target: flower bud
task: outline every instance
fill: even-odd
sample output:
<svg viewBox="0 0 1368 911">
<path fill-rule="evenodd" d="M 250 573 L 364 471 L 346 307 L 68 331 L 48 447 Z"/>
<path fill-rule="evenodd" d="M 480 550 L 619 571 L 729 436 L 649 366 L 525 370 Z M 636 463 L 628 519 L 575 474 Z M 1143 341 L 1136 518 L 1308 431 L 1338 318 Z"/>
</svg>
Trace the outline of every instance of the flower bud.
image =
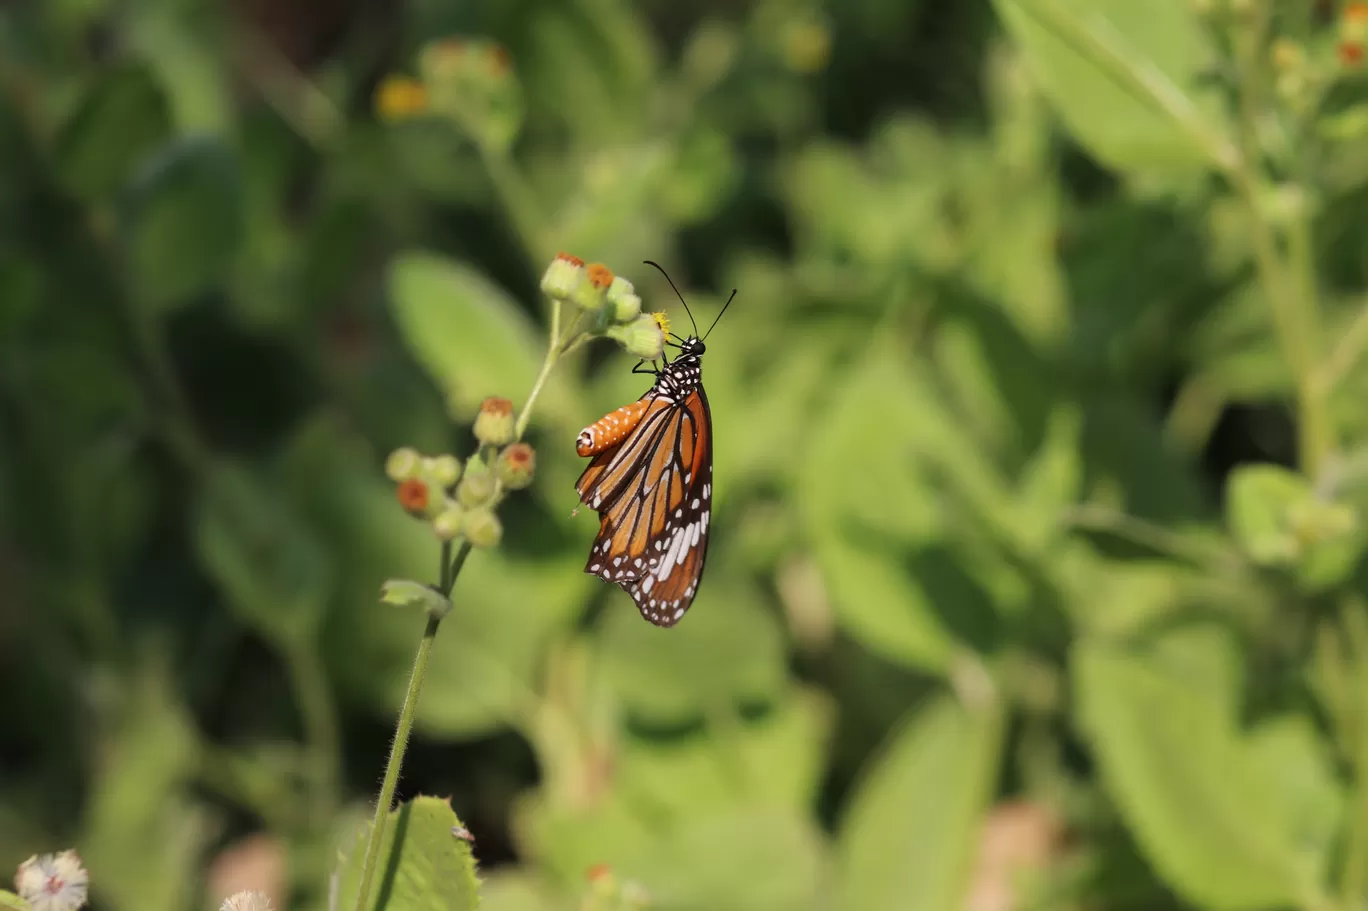
<svg viewBox="0 0 1368 911">
<path fill-rule="evenodd" d="M 386 460 L 385 467 L 386 476 L 397 483 L 407 480 L 415 476 L 422 468 L 422 459 L 418 452 L 410 447 L 402 447 L 391 452 Z"/>
<path fill-rule="evenodd" d="M 493 511 L 486 507 L 480 507 L 467 512 L 464 518 L 464 533 L 466 538 L 472 546 L 482 548 L 492 548 L 498 545 L 502 536 L 502 526 L 500 521 Z"/>
<path fill-rule="evenodd" d="M 449 541 L 463 533 L 464 511 L 457 502 L 448 500 L 443 510 L 434 518 L 432 523 L 434 532 L 440 541 Z"/>
<path fill-rule="evenodd" d="M 641 299 L 635 293 L 632 283 L 621 276 L 616 276 L 610 286 L 607 293 L 607 301 L 613 309 L 613 318 L 616 322 L 625 323 L 634 319 L 641 313 Z"/>
<path fill-rule="evenodd" d="M 377 113 L 382 120 L 394 121 L 415 116 L 423 113 L 427 110 L 428 102 L 426 90 L 420 82 L 408 77 L 392 75 L 385 78 L 377 88 L 374 102 Z"/>
<path fill-rule="evenodd" d="M 524 489 L 532 483 L 535 470 L 535 453 L 532 447 L 526 443 L 518 442 L 504 449 L 500 454 L 495 467 L 496 477 L 507 489 Z"/>
<path fill-rule="evenodd" d="M 583 279 L 575 290 L 572 296 L 574 303 L 589 312 L 599 312 L 607 301 L 607 293 L 615 277 L 608 267 L 598 262 L 587 266 Z"/>
<path fill-rule="evenodd" d="M 508 399 L 497 397 L 490 397 L 485 399 L 476 418 L 474 426 L 474 435 L 482 445 L 502 446 L 512 440 L 515 429 L 512 404 Z"/>
<path fill-rule="evenodd" d="M 585 266 L 583 260 L 568 253 L 559 252 L 546 271 L 541 282 L 541 290 L 549 297 L 559 300 L 568 300 L 584 279 L 585 275 Z"/>
<path fill-rule="evenodd" d="M 434 514 L 434 509 L 439 506 L 441 501 L 431 495 L 431 490 L 428 483 L 424 479 L 413 477 L 399 483 L 396 492 L 397 497 L 402 507 L 410 514 L 416 516 L 430 516 Z"/>
<path fill-rule="evenodd" d="M 620 343 L 632 355 L 647 360 L 654 360 L 660 358 L 663 351 L 665 336 L 658 322 L 650 315 L 640 316 L 629 324 L 611 327 L 606 334 Z"/>
<path fill-rule="evenodd" d="M 462 506 L 471 508 L 486 502 L 493 496 L 497 481 L 488 469 L 481 466 L 470 465 L 467 469 L 457 489 L 457 499 Z"/>
<path fill-rule="evenodd" d="M 445 489 L 452 487 L 460 478 L 462 471 L 462 466 L 460 462 L 455 456 L 448 454 L 444 454 L 423 460 L 422 470 L 435 484 Z"/>
</svg>

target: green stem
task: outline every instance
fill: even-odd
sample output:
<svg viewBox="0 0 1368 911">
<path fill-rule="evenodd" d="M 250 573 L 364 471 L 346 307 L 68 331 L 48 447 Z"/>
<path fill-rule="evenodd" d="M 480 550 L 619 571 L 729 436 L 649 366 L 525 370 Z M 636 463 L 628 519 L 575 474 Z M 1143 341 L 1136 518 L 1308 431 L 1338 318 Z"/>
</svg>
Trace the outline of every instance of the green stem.
<svg viewBox="0 0 1368 911">
<path fill-rule="evenodd" d="M 434 613 L 429 618 L 416 654 L 377 802 L 371 830 L 368 837 L 357 903 L 357 911 L 366 911 L 383 838 L 383 832 L 393 800 L 404 757 L 414 722 L 418 702 L 435 638 L 442 618 Z M 451 545 L 448 541 L 442 548 L 441 588 L 444 595 L 449 595 L 471 549 L 469 542 L 463 542 L 454 557 L 450 559 Z"/>
<path fill-rule="evenodd" d="M 291 649 L 285 658 L 304 727 L 307 744 L 307 764 L 312 795 L 311 812 L 313 817 L 311 823 L 315 831 L 327 825 L 334 813 L 340 777 L 338 763 L 341 748 L 338 720 L 326 673 L 315 643 L 310 641 Z"/>
<path fill-rule="evenodd" d="M 560 327 L 562 307 L 562 302 L 557 298 L 552 305 L 552 320 L 549 345 L 543 363 L 525 404 L 517 418 L 515 426 L 515 439 L 521 440 L 526 430 L 535 402 L 561 353 Z"/>
<path fill-rule="evenodd" d="M 394 796 L 434 640 L 442 618 L 435 614 L 429 616 L 426 628 L 419 644 L 377 801 L 372 825 L 367 840 L 356 907 L 358 911 L 367 911 L 380 851 L 384 828 Z M 561 329 L 562 303 L 555 299 L 552 306 L 550 339 L 543 364 L 515 424 L 515 435 L 518 440 L 524 435 L 535 403 L 552 369 L 562 353 L 565 342 L 560 336 Z M 440 559 L 439 590 L 448 598 L 472 548 L 468 541 L 463 541 L 453 555 L 451 542 L 443 542 Z M 494 503 L 501 493 L 496 485 Z"/>
<path fill-rule="evenodd" d="M 529 262 L 536 264 L 545 263 L 556 252 L 548 246 L 545 228 L 547 220 L 542 212 L 536 195 L 504 152 L 490 148 L 481 142 L 479 148 L 488 175 L 508 214 L 521 241 Z"/>
<path fill-rule="evenodd" d="M 360 911 L 369 909 L 369 900 L 382 842 L 384 828 L 393 799 L 416 712 L 418 700 L 441 618 L 433 614 L 428 617 L 426 628 L 419 644 L 388 760 L 380 792 L 377 799 L 373 823 L 367 842 L 356 908 Z"/>
</svg>

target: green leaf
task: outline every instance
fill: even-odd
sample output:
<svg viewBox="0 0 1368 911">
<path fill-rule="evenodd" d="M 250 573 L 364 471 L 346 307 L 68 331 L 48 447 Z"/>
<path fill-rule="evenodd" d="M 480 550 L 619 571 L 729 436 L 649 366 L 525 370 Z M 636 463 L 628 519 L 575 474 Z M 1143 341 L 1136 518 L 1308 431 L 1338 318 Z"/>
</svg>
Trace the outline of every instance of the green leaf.
<svg viewBox="0 0 1368 911">
<path fill-rule="evenodd" d="M 982 817 L 995 788 L 1003 719 L 996 705 L 970 708 L 943 694 L 916 712 L 882 752 L 858 785 L 840 830 L 839 855 L 840 900 L 837 907 L 875 911 L 910 908 L 941 911 L 963 908 Z"/>
<path fill-rule="evenodd" d="M 633 853 L 612 866 L 624 877 L 639 881 L 650 895 L 653 907 L 705 911 L 722 908 L 764 908 L 818 911 L 831 906 L 825 899 L 828 863 L 823 835 L 807 813 L 742 806 L 715 815 L 690 820 L 660 841 L 639 843 Z"/>
<path fill-rule="evenodd" d="M 1309 483 L 1299 475 L 1278 465 L 1260 464 L 1236 467 L 1226 484 L 1227 521 L 1233 535 L 1242 548 L 1257 562 L 1265 564 L 1289 563 L 1298 555 L 1298 543 L 1288 526 L 1288 513 L 1294 504 L 1309 499 L 1311 492 Z"/>
<path fill-rule="evenodd" d="M 400 911 L 470 911 L 480 904 L 476 865 L 469 842 L 452 834 L 452 829 L 462 825 L 448 802 L 435 797 L 419 797 L 391 811 L 383 831 L 380 854 L 372 886 L 370 908 Z M 355 907 L 369 830 L 369 825 L 360 834 L 339 871 L 339 895 L 344 896 L 341 907 Z"/>
<path fill-rule="evenodd" d="M 994 5 L 1068 127 L 1099 160 L 1122 171 L 1188 171 L 1212 166 L 1214 157 L 1233 157 L 1218 100 L 1213 94 L 1196 95 L 1198 79 L 1217 60 L 1195 6 L 1187 0 L 1018 0 L 995 0 Z"/>
<path fill-rule="evenodd" d="M 480 886 L 481 898 L 479 906 L 482 911 L 569 911 L 570 904 L 558 899 L 556 891 L 550 889 L 536 873 L 524 868 L 501 867 L 482 877 Z"/>
<path fill-rule="evenodd" d="M 451 611 L 451 603 L 443 594 L 432 586 L 408 580 L 387 580 L 381 587 L 380 602 L 406 608 L 417 608 L 434 615 L 444 617 Z"/>
<path fill-rule="evenodd" d="M 617 762 L 618 786 L 637 800 L 650 805 L 661 818 L 681 818 L 721 811 L 743 799 L 798 811 L 810 806 L 816 797 L 824 770 L 824 756 L 832 725 L 833 707 L 821 692 L 796 688 L 781 704 L 758 719 L 748 720 L 734 714 L 713 713 L 700 735 L 660 742 L 636 737 L 625 738 Z"/>
<path fill-rule="evenodd" d="M 143 65 L 122 65 L 92 80 L 89 91 L 60 130 L 55 143 L 55 167 L 67 189 L 83 200 L 94 201 L 109 197 L 126 184 L 138 162 L 171 135 L 171 119 L 168 104 L 153 75 Z"/>
<path fill-rule="evenodd" d="M 132 683 L 115 730 L 99 747 L 100 765 L 93 783 L 79 851 L 89 870 L 93 889 L 110 908 L 167 911 L 188 908 L 210 828 L 202 808 L 191 802 L 187 787 L 198 763 L 198 746 L 193 721 L 171 691 L 171 684 L 160 671 L 150 671 Z"/>
<path fill-rule="evenodd" d="M 890 659 L 926 670 L 946 670 L 955 650 L 955 642 L 906 565 L 905 552 L 937 542 L 941 536 L 941 508 L 918 471 L 914 453 L 931 437 L 936 439 L 946 424 L 918 411 L 927 399 L 895 351 L 880 348 L 866 356 L 838 391 L 823 422 L 824 430 L 810 441 L 799 485 L 808 493 L 799 502 L 840 624 L 867 648 Z"/>
<path fill-rule="evenodd" d="M 228 273 L 242 235 L 243 217 L 238 166 L 231 150 L 219 140 L 187 139 L 168 146 L 142 169 L 129 193 L 124 217 L 128 234 L 128 261 L 134 289 L 141 304 L 156 311 L 164 311 L 207 291 Z"/>
<path fill-rule="evenodd" d="M 663 825 L 652 819 L 650 802 L 629 800 L 618 793 L 588 812 L 567 810 L 550 812 L 537 805 L 526 807 L 525 825 L 518 827 L 535 838 L 534 853 L 549 848 L 554 853 L 537 857 L 568 882 L 581 881 L 588 866 L 606 863 L 620 879 L 637 881 L 651 897 L 651 907 L 685 911 L 713 911 L 720 908 L 766 908 L 811 911 L 832 907 L 825 895 L 829 862 L 824 839 L 808 813 L 740 800 L 714 812 L 694 815 Z"/>
<path fill-rule="evenodd" d="M 431 253 L 412 251 L 396 256 L 389 269 L 389 294 L 397 323 L 410 350 L 446 396 L 452 417 L 462 421 L 473 417 L 482 399 L 495 394 L 519 401 L 536 378 L 546 347 L 512 297 L 474 268 Z M 553 379 L 545 386 L 536 406 L 539 419 L 563 420 L 575 412 L 566 386 Z"/>
<path fill-rule="evenodd" d="M 716 610 L 701 610 L 686 617 L 677 627 L 667 630 L 645 623 L 629 603 L 615 604 L 605 619 L 600 639 L 600 653 L 604 671 L 623 704 L 632 714 L 650 722 L 667 724 L 692 721 L 714 710 L 730 711 L 748 703 L 774 703 L 787 684 L 786 654 L 777 620 L 755 598 L 742 596 L 730 598 Z"/>
<path fill-rule="evenodd" d="M 31 911 L 32 907 L 28 902 L 15 894 L 4 890 L 0 890 L 0 909 L 5 909 L 5 911 Z"/>
<path fill-rule="evenodd" d="M 1164 640 L 1144 654 L 1089 642 L 1076 649 L 1073 669 L 1082 719 L 1100 763 L 1104 780 L 1146 855 L 1161 875 L 1192 903 L 1217 909 L 1241 909 L 1288 905 L 1315 906 L 1325 859 L 1324 851 L 1305 838 L 1305 818 L 1289 813 L 1289 806 L 1306 806 L 1306 801 L 1280 796 L 1276 782 L 1267 776 L 1267 764 L 1235 728 L 1236 691 L 1225 639 L 1185 637 L 1178 650 Z"/>
<path fill-rule="evenodd" d="M 1289 714 L 1261 723 L 1249 736 L 1251 757 L 1262 779 L 1270 783 L 1270 796 L 1274 799 L 1281 824 L 1303 855 L 1305 865 L 1324 876 L 1323 866 L 1330 854 L 1345 808 L 1345 792 L 1337 779 L 1331 758 L 1313 723 L 1306 716 Z"/>
<path fill-rule="evenodd" d="M 202 562 L 224 591 L 230 605 L 246 623 L 278 643 L 291 643 L 314 634 L 327 602 L 331 580 L 328 556 L 310 529 L 294 511 L 285 494 L 242 466 L 218 461 L 207 474 L 196 511 L 195 542 Z"/>
</svg>

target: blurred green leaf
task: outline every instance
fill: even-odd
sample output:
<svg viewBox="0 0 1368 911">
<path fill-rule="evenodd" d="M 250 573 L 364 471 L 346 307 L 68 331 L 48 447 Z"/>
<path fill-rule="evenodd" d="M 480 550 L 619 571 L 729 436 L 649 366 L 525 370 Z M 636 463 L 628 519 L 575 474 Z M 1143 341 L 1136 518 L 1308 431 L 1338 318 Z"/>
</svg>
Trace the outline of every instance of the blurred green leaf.
<svg viewBox="0 0 1368 911">
<path fill-rule="evenodd" d="M 1295 510 L 1313 499 L 1310 483 L 1300 475 L 1280 466 L 1269 464 L 1240 465 L 1230 475 L 1227 482 L 1227 523 L 1236 540 L 1255 562 L 1267 565 L 1291 565 L 1303 554 L 1303 544 L 1294 527 L 1292 517 Z"/>
<path fill-rule="evenodd" d="M 823 837 L 807 815 L 741 799 L 710 813 L 695 814 L 665 826 L 650 823 L 648 806 L 613 797 L 590 813 L 532 814 L 539 844 L 554 848 L 555 856 L 541 857 L 567 882 L 579 882 L 590 865 L 607 864 L 620 878 L 638 881 L 651 897 L 651 907 L 691 911 L 713 911 L 720 908 L 822 909 L 828 907 L 829 862 Z"/>
<path fill-rule="evenodd" d="M 634 800 L 652 807 L 661 818 L 679 819 L 723 810 L 742 800 L 799 810 L 812 805 L 821 782 L 826 747 L 832 727 L 832 707 L 820 692 L 794 687 L 783 701 L 760 718 L 746 719 L 738 713 L 712 712 L 699 735 L 661 741 L 630 737 L 625 740 L 618 762 L 617 788 Z"/>
<path fill-rule="evenodd" d="M 151 151 L 171 136 L 171 120 L 168 105 L 159 85 L 149 70 L 140 64 L 129 63 L 115 67 L 90 82 L 89 89 L 71 116 L 62 127 L 56 141 L 54 165 L 67 189 L 84 200 L 95 201 L 110 197 L 132 177 L 134 167 Z"/>
<path fill-rule="evenodd" d="M 1235 681 L 1230 680 L 1220 639 L 1208 639 L 1205 647 L 1144 652 L 1085 642 L 1074 654 L 1075 691 L 1080 695 L 1080 711 L 1108 785 L 1147 856 L 1166 879 L 1189 900 L 1211 908 L 1236 909 L 1316 903 L 1325 862 L 1324 847 L 1305 841 L 1307 816 L 1292 817 L 1287 806 L 1308 806 L 1267 776 L 1265 763 L 1235 727 Z M 1214 684 L 1207 667 L 1228 681 Z"/>
<path fill-rule="evenodd" d="M 244 621 L 279 644 L 295 644 L 315 633 L 328 600 L 331 574 L 327 553 L 282 492 L 243 466 L 219 461 L 207 475 L 197 508 L 195 539 L 201 560 L 225 592 L 229 604 Z"/>
<path fill-rule="evenodd" d="M 690 613 L 676 628 L 662 629 L 645 622 L 626 599 L 617 599 L 605 619 L 599 641 L 604 672 L 629 712 L 653 723 L 685 723 L 711 711 L 730 711 L 748 703 L 772 703 L 782 694 L 787 678 L 785 647 L 775 618 L 742 590 L 706 609 Z"/>
<path fill-rule="evenodd" d="M 1304 715 L 1280 715 L 1260 724 L 1249 734 L 1249 749 L 1260 778 L 1270 783 L 1270 794 L 1276 802 L 1282 826 L 1302 853 L 1304 864 L 1322 874 L 1346 810 L 1344 789 L 1337 780 L 1335 770 L 1325 744 L 1310 719 Z"/>
<path fill-rule="evenodd" d="M 438 616 L 444 616 L 451 611 L 450 601 L 438 590 L 432 586 L 407 580 L 388 580 L 381 586 L 380 602 L 406 608 L 416 608 Z"/>
<path fill-rule="evenodd" d="M 0 890 L 0 908 L 6 909 L 6 911 L 31 911 L 31 905 L 25 900 L 13 893 L 4 890 Z"/>
<path fill-rule="evenodd" d="M 1097 158 L 1113 167 L 1130 171 L 1198 169 L 1211 166 L 1210 153 L 1174 115 L 1161 109 L 1161 104 L 1181 108 L 1181 117 L 1198 120 L 1222 142 L 1223 114 L 1215 96 L 1195 94 L 1199 78 L 1216 58 L 1194 4 L 1186 0 L 1154 0 L 1140 5 L 1126 0 L 995 0 L 994 6 L 1026 54 L 1034 72 L 1069 127 Z M 1104 63 L 1112 50 L 1124 56 L 1124 62 Z M 1131 80 L 1116 77 L 1116 66 L 1130 71 Z"/>
<path fill-rule="evenodd" d="M 481 877 L 481 898 L 479 907 L 484 911 L 570 911 L 569 904 L 556 899 L 554 890 L 550 890 L 536 875 L 521 868 L 513 869 L 499 868 Z"/>
<path fill-rule="evenodd" d="M 512 298 L 475 269 L 436 254 L 412 251 L 396 256 L 389 269 L 389 295 L 397 323 L 410 350 L 447 397 L 452 416 L 458 420 L 470 419 L 485 396 L 498 395 L 520 402 L 537 375 L 546 347 Z M 567 386 L 553 379 L 544 389 L 536 407 L 538 419 L 556 424 L 576 412 Z"/>
<path fill-rule="evenodd" d="M 480 905 L 479 884 L 470 843 L 452 833 L 452 828 L 463 826 L 447 801 L 434 797 L 418 797 L 391 810 L 382 836 L 380 853 L 368 908 L 423 911 L 472 911 Z M 365 827 L 340 868 L 339 896 L 343 896 L 343 907 L 355 907 L 369 827 Z"/>
<path fill-rule="evenodd" d="M 982 458 L 968 455 L 972 444 L 890 344 L 882 344 L 870 350 L 836 391 L 822 430 L 808 445 L 800 484 L 806 494 L 800 502 L 839 622 L 869 650 L 928 671 L 945 671 L 956 649 L 955 641 L 913 571 L 913 555 L 940 543 L 944 506 L 924 477 L 918 455 L 960 461 L 959 473 L 972 481 L 983 471 Z"/>
<path fill-rule="evenodd" d="M 997 706 L 965 707 L 950 695 L 942 695 L 915 711 L 872 764 L 857 787 L 840 830 L 840 907 L 873 911 L 914 907 L 928 911 L 954 911 L 961 908 L 967 891 L 981 820 L 997 780 L 1003 720 Z"/>
<path fill-rule="evenodd" d="M 102 758 L 93 780 L 79 850 L 90 872 L 92 893 L 105 905 L 117 911 L 174 911 L 188 907 L 201 860 L 201 851 L 211 834 L 205 812 L 191 802 L 186 786 L 197 761 L 198 745 L 192 720 L 170 689 L 171 682 L 151 669 L 132 683 L 116 729 L 103 746 Z"/>
<path fill-rule="evenodd" d="M 624 876 L 639 881 L 650 895 L 652 907 L 699 911 L 723 908 L 817 910 L 829 907 L 829 865 L 823 836 L 807 814 L 774 809 L 739 806 L 712 816 L 695 818 L 656 843 L 638 843 L 632 853 L 612 866 Z"/>
<path fill-rule="evenodd" d="M 664 205 L 673 218 L 686 225 L 700 222 L 710 217 L 726 203 L 739 177 L 740 166 L 728 135 L 714 129 L 700 128 L 682 138 L 675 148 L 671 171 L 663 182 L 662 195 Z"/>
<path fill-rule="evenodd" d="M 165 147 L 141 168 L 126 198 L 127 253 L 134 292 L 142 305 L 161 312 L 204 292 L 227 275 L 242 236 L 243 217 L 238 166 L 231 149 L 217 140 L 185 139 Z"/>
</svg>

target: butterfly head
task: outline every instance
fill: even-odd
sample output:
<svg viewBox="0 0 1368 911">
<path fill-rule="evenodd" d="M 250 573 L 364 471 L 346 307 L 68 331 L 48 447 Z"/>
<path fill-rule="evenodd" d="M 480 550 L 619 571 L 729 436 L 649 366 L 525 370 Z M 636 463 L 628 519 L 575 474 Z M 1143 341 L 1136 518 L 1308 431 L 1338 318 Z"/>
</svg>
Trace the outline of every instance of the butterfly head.
<svg viewBox="0 0 1368 911">
<path fill-rule="evenodd" d="M 680 347 L 680 357 L 700 357 L 706 352 L 706 347 L 702 339 L 695 337 L 689 337 L 681 340 L 679 347 Z"/>
</svg>

